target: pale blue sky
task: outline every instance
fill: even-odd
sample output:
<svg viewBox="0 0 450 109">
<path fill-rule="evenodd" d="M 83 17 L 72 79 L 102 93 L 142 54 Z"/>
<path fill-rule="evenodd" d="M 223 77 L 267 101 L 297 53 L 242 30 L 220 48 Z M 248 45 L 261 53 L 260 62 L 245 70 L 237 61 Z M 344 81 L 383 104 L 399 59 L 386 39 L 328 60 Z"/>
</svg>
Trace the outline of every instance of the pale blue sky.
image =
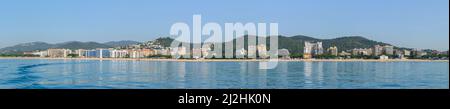
<svg viewBox="0 0 450 109">
<path fill-rule="evenodd" d="M 359 35 L 375 40 L 389 43 L 399 46 L 417 48 L 429 48 L 443 50 L 448 50 L 449 42 L 449 0 L 246 0 L 225 0 L 221 1 L 211 0 L 1 0 L 0 5 L 0 48 L 26 42 L 41 41 L 53 43 L 68 41 L 94 41 L 101 42 L 123 40 L 147 41 L 162 36 L 168 36 L 171 25 L 176 22 L 191 22 L 193 14 L 201 14 L 204 22 L 216 22 L 220 23 L 231 22 L 252 22 L 279 23 L 279 30 L 281 35 L 306 35 L 318 38 L 332 38 L 350 35 Z"/>
</svg>

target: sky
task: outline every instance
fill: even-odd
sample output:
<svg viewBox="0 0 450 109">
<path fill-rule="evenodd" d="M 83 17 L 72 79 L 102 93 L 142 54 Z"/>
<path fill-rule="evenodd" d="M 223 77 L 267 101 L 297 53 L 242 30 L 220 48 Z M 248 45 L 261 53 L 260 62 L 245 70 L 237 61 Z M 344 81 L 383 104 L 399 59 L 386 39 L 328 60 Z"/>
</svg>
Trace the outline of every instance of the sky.
<svg viewBox="0 0 450 109">
<path fill-rule="evenodd" d="M 193 14 L 202 14 L 202 22 L 216 22 L 220 24 L 240 22 L 245 23 L 251 22 L 256 23 L 279 23 L 279 34 L 284 36 L 305 35 L 323 39 L 327 39 L 345 36 L 363 36 L 367 38 L 392 44 L 400 47 L 421 48 L 427 48 L 441 50 L 448 50 L 449 44 L 449 0 L 443 0 L 244 0 L 224 0 L 220 1 L 202 0 L 1 0 L 0 5 L 0 48 L 21 43 L 40 41 L 51 43 L 58 43 L 68 41 L 91 41 L 102 42 L 124 40 L 146 41 L 161 37 L 168 36 L 172 25 L 177 22 L 191 23 Z"/>
</svg>

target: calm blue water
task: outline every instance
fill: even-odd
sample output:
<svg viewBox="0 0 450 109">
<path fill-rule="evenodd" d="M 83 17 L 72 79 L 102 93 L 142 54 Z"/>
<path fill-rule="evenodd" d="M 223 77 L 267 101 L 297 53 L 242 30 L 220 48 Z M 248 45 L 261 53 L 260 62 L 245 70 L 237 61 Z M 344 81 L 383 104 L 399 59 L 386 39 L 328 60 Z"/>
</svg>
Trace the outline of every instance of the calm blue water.
<svg viewBox="0 0 450 109">
<path fill-rule="evenodd" d="M 342 89 L 356 89 L 379 88 L 384 89 L 399 88 L 414 89 L 418 88 L 449 89 L 449 62 L 280 62 L 276 69 L 268 70 L 258 70 L 258 62 L 160 62 L 138 61 L 107 61 L 85 60 L 24 60 L 0 59 L 0 88 L 3 89 L 36 89 L 46 88 L 55 89 L 60 89 L 113 88 L 162 89 L 185 88 L 206 89 L 217 88 L 250 89 L 259 88 L 292 89 L 333 89 L 337 88 Z"/>
</svg>

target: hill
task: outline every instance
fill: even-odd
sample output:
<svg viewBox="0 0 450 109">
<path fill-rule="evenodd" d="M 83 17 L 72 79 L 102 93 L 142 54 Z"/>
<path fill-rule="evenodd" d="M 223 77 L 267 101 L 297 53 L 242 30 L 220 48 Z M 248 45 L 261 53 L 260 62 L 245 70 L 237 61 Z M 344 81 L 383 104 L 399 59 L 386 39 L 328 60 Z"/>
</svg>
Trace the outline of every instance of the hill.
<svg viewBox="0 0 450 109">
<path fill-rule="evenodd" d="M 123 46 L 129 44 L 135 44 L 140 42 L 132 41 L 116 41 L 104 43 L 90 42 L 83 42 L 75 41 L 71 41 L 69 42 L 59 43 L 55 44 L 51 44 L 43 42 L 37 42 L 25 43 L 16 45 L 9 47 L 7 47 L 0 49 L 0 54 L 20 54 L 24 52 L 34 51 L 39 50 L 45 50 L 51 48 L 62 48 L 75 50 L 76 49 L 88 49 L 103 48 L 107 48 Z"/>
<path fill-rule="evenodd" d="M 338 47 L 339 51 L 352 50 L 350 49 L 357 48 L 368 48 L 372 47 L 376 45 L 391 45 L 386 43 L 375 41 L 365 38 L 361 36 L 350 36 L 342 37 L 331 39 L 319 39 L 307 36 L 299 35 L 295 36 L 290 36 L 292 37 L 283 36 L 279 36 L 279 49 L 283 49 L 283 48 L 287 49 L 292 53 L 301 53 L 303 52 L 304 42 L 306 41 L 315 42 L 319 42 L 317 41 L 323 42 L 323 47 L 325 50 L 330 47 L 334 46 Z M 159 38 L 155 41 L 162 42 L 163 47 L 164 46 L 169 48 L 170 44 L 173 40 L 172 38 L 166 38 Z M 245 36 L 243 37 L 238 37 L 240 38 L 244 38 L 245 42 L 248 38 L 249 37 L 254 37 L 261 38 L 263 37 L 252 36 Z M 266 40 L 268 44 L 267 46 L 269 46 L 270 45 L 268 37 Z M 247 44 L 248 43 L 243 44 L 246 46 Z"/>
</svg>

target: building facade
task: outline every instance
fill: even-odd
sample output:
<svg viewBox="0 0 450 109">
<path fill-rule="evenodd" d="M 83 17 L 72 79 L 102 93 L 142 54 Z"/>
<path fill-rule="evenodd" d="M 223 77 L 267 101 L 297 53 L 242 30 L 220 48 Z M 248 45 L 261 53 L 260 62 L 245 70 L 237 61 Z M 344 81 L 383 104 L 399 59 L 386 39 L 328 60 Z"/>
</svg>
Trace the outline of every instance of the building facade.
<svg viewBox="0 0 450 109">
<path fill-rule="evenodd" d="M 338 56 L 338 48 L 335 46 L 328 48 L 327 50 L 330 55 Z"/>
<path fill-rule="evenodd" d="M 65 57 L 64 58 L 68 56 L 70 53 L 71 55 L 71 50 L 67 49 L 48 49 L 47 52 L 49 53 L 47 53 L 49 57 L 57 58 L 61 58 Z"/>
<path fill-rule="evenodd" d="M 394 55 L 394 47 L 389 45 L 385 45 L 384 47 L 383 45 L 384 54 L 387 55 Z"/>
<path fill-rule="evenodd" d="M 317 42 L 313 43 L 311 42 L 305 41 L 305 43 L 303 55 L 305 57 L 302 57 L 306 59 L 313 58 L 311 57 L 315 55 L 319 55 L 323 54 L 323 51 L 322 42 Z"/>
</svg>

